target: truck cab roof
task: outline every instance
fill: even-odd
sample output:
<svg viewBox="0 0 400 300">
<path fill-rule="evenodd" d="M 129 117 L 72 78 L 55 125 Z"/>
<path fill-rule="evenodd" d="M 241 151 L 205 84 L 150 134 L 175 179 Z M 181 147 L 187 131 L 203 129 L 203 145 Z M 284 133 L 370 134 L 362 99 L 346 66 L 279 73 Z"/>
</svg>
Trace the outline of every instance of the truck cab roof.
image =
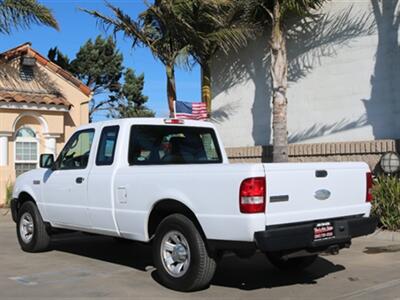
<svg viewBox="0 0 400 300">
<path fill-rule="evenodd" d="M 122 125 L 120 126 L 141 125 L 172 125 L 179 126 L 200 127 L 211 128 L 215 129 L 214 125 L 210 122 L 206 121 L 190 120 L 185 119 L 165 118 L 126 118 L 122 119 L 115 119 L 97 122 L 92 123 L 81 126 L 77 129 L 79 130 L 91 128 L 101 128 L 105 126 Z"/>
</svg>

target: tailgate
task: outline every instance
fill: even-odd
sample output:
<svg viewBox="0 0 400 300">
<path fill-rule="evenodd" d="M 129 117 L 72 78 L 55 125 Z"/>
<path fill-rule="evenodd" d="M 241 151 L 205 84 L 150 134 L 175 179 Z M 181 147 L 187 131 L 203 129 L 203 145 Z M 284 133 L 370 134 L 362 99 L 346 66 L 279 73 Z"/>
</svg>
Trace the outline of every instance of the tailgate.
<svg viewBox="0 0 400 300">
<path fill-rule="evenodd" d="M 366 202 L 366 173 L 370 171 L 368 165 L 364 163 L 285 163 L 283 164 L 264 164 L 266 179 L 267 194 L 266 217 L 266 225 L 274 225 L 325 219 L 356 215 L 369 215 L 370 208 L 370 204 Z"/>
</svg>

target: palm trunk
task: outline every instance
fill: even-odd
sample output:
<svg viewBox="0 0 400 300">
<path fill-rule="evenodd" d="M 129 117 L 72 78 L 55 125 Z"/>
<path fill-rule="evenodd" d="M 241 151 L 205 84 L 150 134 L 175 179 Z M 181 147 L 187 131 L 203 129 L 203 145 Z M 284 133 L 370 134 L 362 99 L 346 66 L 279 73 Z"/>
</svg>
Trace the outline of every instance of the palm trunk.
<svg viewBox="0 0 400 300">
<path fill-rule="evenodd" d="M 174 66 L 172 65 L 166 65 L 167 85 L 167 94 L 168 104 L 170 115 L 170 117 L 174 117 L 174 101 L 176 101 L 176 88 L 175 79 Z"/>
<path fill-rule="evenodd" d="M 273 95 L 272 104 L 273 108 L 272 109 L 273 149 L 273 162 L 288 162 L 288 144 L 287 121 L 287 100 L 286 96 L 287 88 L 287 72 L 288 66 L 286 44 L 281 22 L 281 13 L 280 0 L 274 0 L 273 17 L 273 23 L 271 37 L 271 71 Z"/>
<path fill-rule="evenodd" d="M 206 103 L 207 105 L 207 110 L 210 114 L 211 110 L 211 95 L 212 97 L 211 90 L 211 73 L 209 61 L 203 62 L 203 63 L 201 67 L 201 92 L 202 102 Z"/>
</svg>

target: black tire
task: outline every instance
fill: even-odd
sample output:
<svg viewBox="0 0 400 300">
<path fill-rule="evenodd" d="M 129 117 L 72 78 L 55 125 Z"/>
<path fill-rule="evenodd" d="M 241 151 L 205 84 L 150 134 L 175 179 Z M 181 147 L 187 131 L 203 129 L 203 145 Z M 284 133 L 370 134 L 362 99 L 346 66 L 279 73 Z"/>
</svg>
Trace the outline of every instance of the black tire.
<svg viewBox="0 0 400 300">
<path fill-rule="evenodd" d="M 50 242 L 50 237 L 47 231 L 46 225 L 45 225 L 39 212 L 36 206 L 33 202 L 29 201 L 24 203 L 21 207 L 18 212 L 17 224 L 16 228 L 18 239 L 20 246 L 24 251 L 29 252 L 42 252 L 48 250 Z M 30 238 L 23 237 L 23 231 L 22 227 L 24 227 L 21 223 L 25 221 L 31 220 L 33 224 L 32 231 Z"/>
<path fill-rule="evenodd" d="M 208 287 L 210 282 L 214 275 L 216 267 L 216 263 L 214 259 L 210 257 L 207 251 L 204 240 L 196 227 L 190 219 L 180 214 L 174 214 L 165 218 L 160 224 L 157 229 L 153 244 L 153 260 L 156 268 L 159 281 L 165 286 L 174 290 L 186 292 L 200 290 Z M 171 275 L 172 270 L 168 270 L 167 262 L 164 258 L 165 252 L 162 247 L 169 236 L 173 236 L 175 233 L 179 234 L 175 237 L 184 238 L 179 240 L 181 242 L 174 245 L 181 245 L 184 249 L 189 248 L 189 251 L 186 256 L 188 260 L 183 259 L 188 266 L 182 268 L 184 273 L 178 277 Z M 173 257 L 173 251 L 170 256 Z"/>
<path fill-rule="evenodd" d="M 300 257 L 291 258 L 287 259 L 283 259 L 281 255 L 280 254 L 272 253 L 266 253 L 267 257 L 273 266 L 283 271 L 294 272 L 298 272 L 303 270 L 313 264 L 316 259 L 319 255 L 315 255 Z"/>
</svg>

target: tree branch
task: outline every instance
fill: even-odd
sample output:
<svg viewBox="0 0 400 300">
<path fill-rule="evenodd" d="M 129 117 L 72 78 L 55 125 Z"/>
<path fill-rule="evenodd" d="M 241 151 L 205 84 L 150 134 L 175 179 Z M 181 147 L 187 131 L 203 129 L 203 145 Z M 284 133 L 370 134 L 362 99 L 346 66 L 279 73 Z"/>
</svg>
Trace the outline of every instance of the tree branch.
<svg viewBox="0 0 400 300">
<path fill-rule="evenodd" d="M 91 116 L 97 111 L 102 110 L 106 110 L 101 107 L 107 104 L 111 104 L 109 103 L 115 102 L 118 100 L 116 99 L 107 99 L 109 100 L 104 100 L 99 102 L 90 109 L 89 115 Z"/>
</svg>

